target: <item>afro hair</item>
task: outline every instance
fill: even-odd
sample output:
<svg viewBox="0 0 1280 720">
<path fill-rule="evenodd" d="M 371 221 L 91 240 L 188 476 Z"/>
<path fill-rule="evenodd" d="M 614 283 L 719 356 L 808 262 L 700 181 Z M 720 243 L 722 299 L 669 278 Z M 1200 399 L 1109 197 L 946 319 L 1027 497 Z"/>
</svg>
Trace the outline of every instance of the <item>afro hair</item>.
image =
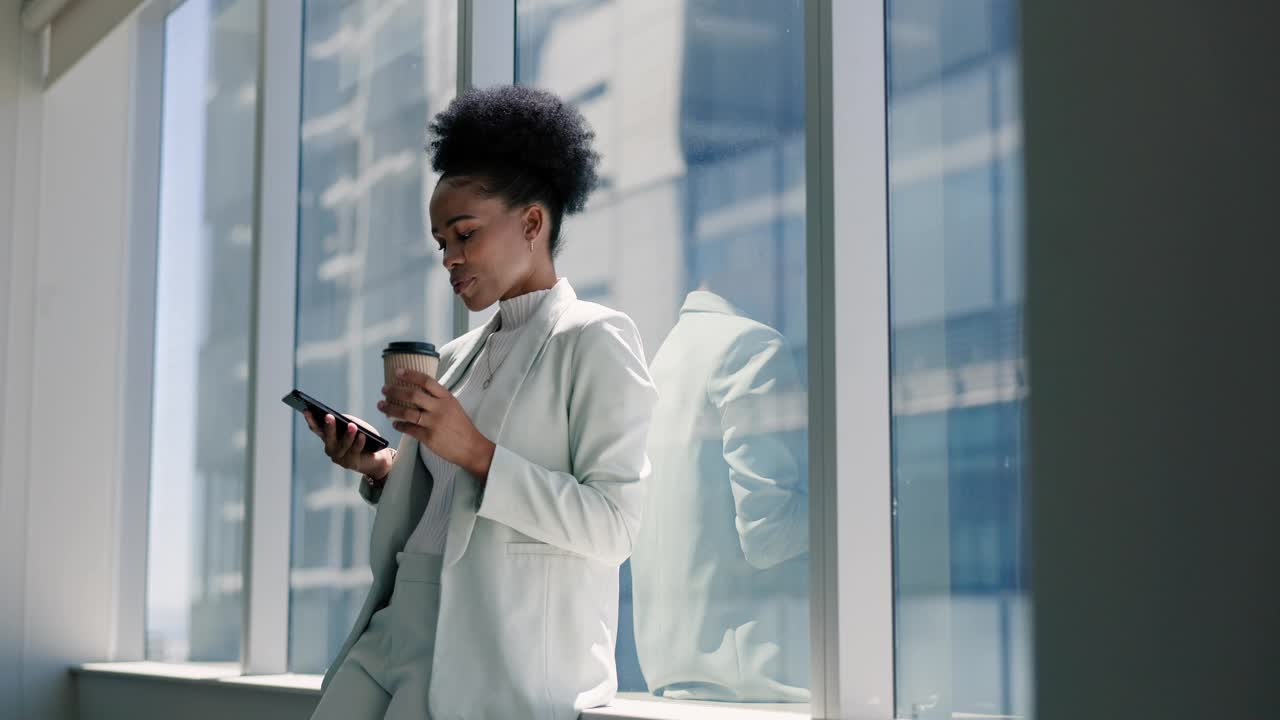
<svg viewBox="0 0 1280 720">
<path fill-rule="evenodd" d="M 500 86 L 469 91 L 455 98 L 428 126 L 428 146 L 433 169 L 444 177 L 467 175 L 483 178 L 481 186 L 486 193 L 503 198 L 510 206 L 541 201 L 551 212 L 551 250 L 554 256 L 560 245 L 559 231 L 563 216 L 581 211 L 597 182 L 598 153 L 592 147 L 594 133 L 577 110 L 549 92 L 522 86 Z"/>
</svg>

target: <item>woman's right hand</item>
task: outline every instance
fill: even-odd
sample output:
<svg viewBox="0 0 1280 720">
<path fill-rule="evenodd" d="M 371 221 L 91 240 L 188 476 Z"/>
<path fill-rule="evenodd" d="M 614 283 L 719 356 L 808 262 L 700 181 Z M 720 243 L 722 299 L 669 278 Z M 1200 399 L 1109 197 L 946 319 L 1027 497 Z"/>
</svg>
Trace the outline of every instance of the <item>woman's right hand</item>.
<svg viewBox="0 0 1280 720">
<path fill-rule="evenodd" d="M 380 484 L 389 473 L 397 451 L 389 447 L 373 453 L 364 453 L 365 436 L 357 432 L 355 422 L 370 432 L 377 432 L 375 428 L 359 418 L 352 415 L 346 416 L 353 422 L 340 429 L 334 415 L 328 414 L 318 421 L 307 411 L 304 416 L 310 430 L 323 441 L 325 454 L 336 464 L 344 468 L 367 476 L 376 483 Z"/>
</svg>

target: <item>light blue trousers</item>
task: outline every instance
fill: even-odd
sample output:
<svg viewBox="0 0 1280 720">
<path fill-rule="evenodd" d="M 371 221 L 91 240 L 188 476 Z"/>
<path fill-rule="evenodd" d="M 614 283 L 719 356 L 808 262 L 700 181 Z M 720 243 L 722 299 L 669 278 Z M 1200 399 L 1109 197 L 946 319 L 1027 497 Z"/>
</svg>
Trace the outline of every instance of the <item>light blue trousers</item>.
<svg viewBox="0 0 1280 720">
<path fill-rule="evenodd" d="M 397 556 L 398 568 L 390 603 L 372 616 L 369 624 L 333 677 L 313 715 L 311 720 L 429 720 L 428 700 L 440 596 L 441 555 L 400 552 Z"/>
</svg>

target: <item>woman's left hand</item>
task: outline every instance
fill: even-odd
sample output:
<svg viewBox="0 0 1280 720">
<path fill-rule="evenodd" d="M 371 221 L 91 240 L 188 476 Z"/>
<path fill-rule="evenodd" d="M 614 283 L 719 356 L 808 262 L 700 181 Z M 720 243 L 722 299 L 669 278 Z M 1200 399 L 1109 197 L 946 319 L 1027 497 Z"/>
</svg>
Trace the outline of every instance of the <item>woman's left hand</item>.
<svg viewBox="0 0 1280 720">
<path fill-rule="evenodd" d="M 477 429 L 455 397 L 431 376 L 408 369 L 397 370 L 398 379 L 411 386 L 385 386 L 381 389 L 386 399 L 378 403 L 378 409 L 390 419 L 396 429 L 415 438 L 443 459 L 462 468 L 483 482 L 487 476 L 495 448 L 494 444 Z"/>
</svg>

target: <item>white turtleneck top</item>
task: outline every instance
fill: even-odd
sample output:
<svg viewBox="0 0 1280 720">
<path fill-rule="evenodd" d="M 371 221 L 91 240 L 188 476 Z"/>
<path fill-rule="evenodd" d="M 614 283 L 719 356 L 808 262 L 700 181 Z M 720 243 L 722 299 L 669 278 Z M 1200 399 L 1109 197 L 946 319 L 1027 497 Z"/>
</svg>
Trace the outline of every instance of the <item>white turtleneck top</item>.
<svg viewBox="0 0 1280 720">
<path fill-rule="evenodd" d="M 548 289 L 528 293 L 499 303 L 499 328 L 490 334 L 484 345 L 474 357 L 453 393 L 468 416 L 474 419 L 477 410 L 487 391 L 485 383 L 507 367 L 509 354 L 518 336 L 543 299 L 552 291 Z M 448 519 L 456 478 L 459 468 L 420 444 L 419 458 L 434 480 L 427 507 L 405 546 L 406 552 L 443 554 L 447 533 Z M 478 431 L 494 441 L 499 427 L 477 427 Z"/>
</svg>

